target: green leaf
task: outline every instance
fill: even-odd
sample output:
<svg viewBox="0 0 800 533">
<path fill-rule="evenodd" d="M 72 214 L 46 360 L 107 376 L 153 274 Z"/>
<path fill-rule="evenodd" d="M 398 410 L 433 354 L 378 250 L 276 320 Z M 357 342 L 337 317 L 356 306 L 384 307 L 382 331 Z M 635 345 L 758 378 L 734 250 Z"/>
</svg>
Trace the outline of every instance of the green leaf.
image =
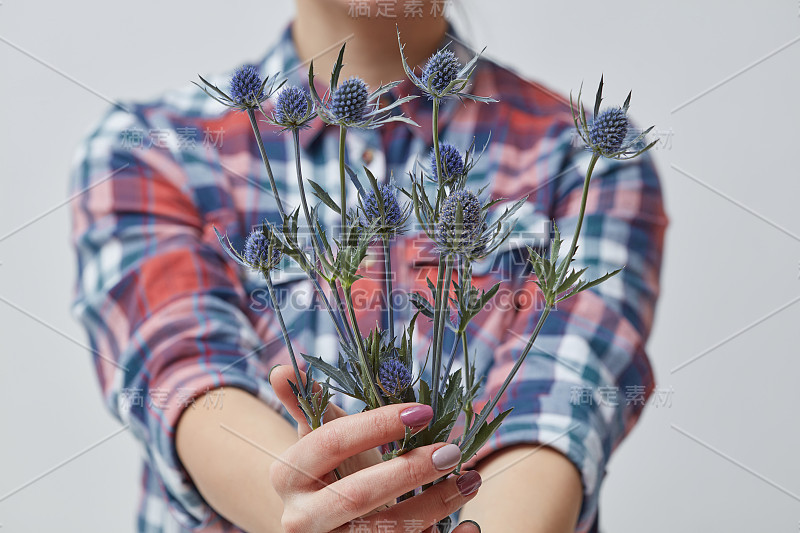
<svg viewBox="0 0 800 533">
<path fill-rule="evenodd" d="M 409 298 L 412 303 L 426 318 L 433 319 L 434 311 L 433 306 L 424 296 L 417 292 L 416 292 L 409 295 Z"/>
<path fill-rule="evenodd" d="M 360 196 L 365 196 L 366 192 L 358 177 L 356 173 L 349 165 L 345 165 L 345 169 L 352 182 L 358 191 Z"/>
<path fill-rule="evenodd" d="M 545 259 L 544 259 L 534 252 L 534 253 L 531 257 L 531 262 L 535 273 L 540 283 L 547 285 L 547 277 L 545 271 Z"/>
<path fill-rule="evenodd" d="M 450 375 L 448 385 L 443 396 L 442 409 L 445 413 L 452 410 L 460 411 L 461 407 L 461 401 L 463 397 L 463 391 L 461 387 L 461 371 L 460 369 Z"/>
<path fill-rule="evenodd" d="M 313 190 L 313 194 L 337 214 L 341 214 L 341 211 L 339 207 L 336 203 L 324 189 L 318 184 L 314 181 L 310 179 L 307 179 Z"/>
<path fill-rule="evenodd" d="M 499 289 L 501 284 L 500 281 L 487 291 L 482 293 L 478 301 L 477 309 L 480 310 L 495 296 Z"/>
<path fill-rule="evenodd" d="M 339 359 L 339 369 L 329 364 L 320 358 L 301 353 L 301 355 L 306 361 L 310 365 L 318 369 L 327 376 L 339 383 L 341 388 L 331 386 L 332 388 L 358 400 L 365 401 L 364 395 L 360 386 L 345 368 L 344 360 L 340 354 Z"/>
<path fill-rule="evenodd" d="M 331 90 L 335 90 L 338 85 L 339 76 L 343 67 L 343 58 L 346 45 L 346 41 L 342 46 L 340 50 L 332 71 L 330 87 L 331 87 Z"/>
<path fill-rule="evenodd" d="M 431 405 L 431 396 L 430 389 L 428 383 L 424 380 L 420 380 L 419 395 L 419 403 L 426 405 Z"/>
<path fill-rule="evenodd" d="M 561 302 L 578 293 L 598 285 L 622 271 L 624 267 L 611 272 L 606 274 L 596 279 L 586 283 L 579 285 L 575 290 L 561 298 L 556 301 Z"/>
<path fill-rule="evenodd" d="M 509 409 L 496 416 L 491 422 L 483 422 L 473 439 L 468 443 L 462 443 L 462 462 L 465 462 L 472 458 L 486 443 L 493 434 L 499 427 L 508 414 L 513 410 Z"/>
<path fill-rule="evenodd" d="M 561 246 L 562 242 L 559 229 L 554 221 L 554 239 L 551 245 L 550 252 L 550 260 L 553 264 L 557 264 Z"/>
<path fill-rule="evenodd" d="M 629 108 L 632 94 L 632 91 L 630 91 L 623 105 L 623 109 L 626 113 Z"/>
<path fill-rule="evenodd" d="M 603 79 L 603 75 L 601 75 L 601 79 L 596 96 L 594 111 L 594 118 L 598 117 L 600 105 L 602 100 L 602 92 L 604 83 Z"/>
<path fill-rule="evenodd" d="M 556 295 L 560 294 L 568 289 L 578 281 L 583 273 L 589 268 L 585 267 L 579 271 L 573 270 L 558 287 L 555 292 Z"/>
</svg>

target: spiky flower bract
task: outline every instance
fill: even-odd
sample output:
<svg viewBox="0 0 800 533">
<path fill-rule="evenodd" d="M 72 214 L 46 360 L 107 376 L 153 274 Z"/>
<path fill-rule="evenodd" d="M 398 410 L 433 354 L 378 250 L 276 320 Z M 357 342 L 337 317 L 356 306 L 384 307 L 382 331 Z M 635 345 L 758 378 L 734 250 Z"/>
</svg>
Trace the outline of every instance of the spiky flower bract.
<svg viewBox="0 0 800 533">
<path fill-rule="evenodd" d="M 252 65 L 244 65 L 236 70 L 229 81 L 229 92 L 227 93 L 201 76 L 199 77 L 203 85 L 193 82 L 207 94 L 219 103 L 225 106 L 243 111 L 259 109 L 261 104 L 283 85 L 284 81 L 275 86 L 275 77 L 267 77 L 262 80 L 256 67 Z"/>
<path fill-rule="evenodd" d="M 403 67 L 409 80 L 421 91 L 428 95 L 429 99 L 438 101 L 451 96 L 456 96 L 486 103 L 497 102 L 492 98 L 474 95 L 465 92 L 476 67 L 481 53 L 476 54 L 472 59 L 463 66 L 454 52 L 445 47 L 434 53 L 427 61 L 419 77 L 408 64 L 403 50 L 404 46 L 400 38 L 399 29 L 397 33 Z"/>
<path fill-rule="evenodd" d="M 653 128 L 652 126 L 633 139 L 626 142 L 629 126 L 627 114 L 630 104 L 631 94 L 630 91 L 622 107 L 613 107 L 600 112 L 600 107 L 604 82 L 602 76 L 595 99 L 593 119 L 591 123 L 588 122 L 581 102 L 582 86 L 579 92 L 575 105 L 570 94 L 570 105 L 576 130 L 588 150 L 592 151 L 595 157 L 602 156 L 611 159 L 625 160 L 634 158 L 653 147 L 659 140 L 655 140 L 642 148 L 646 136 Z"/>
<path fill-rule="evenodd" d="M 589 129 L 589 139 L 592 145 L 599 147 L 602 152 L 611 153 L 618 152 L 628 134 L 628 119 L 624 110 L 619 107 L 604 110 L 593 120 Z"/>
<path fill-rule="evenodd" d="M 399 121 L 418 127 L 417 123 L 400 113 L 394 112 L 396 108 L 418 96 L 409 95 L 398 98 L 384 107 L 380 107 L 380 100 L 382 96 L 399 85 L 402 81 L 396 81 L 383 85 L 371 93 L 364 81 L 357 77 L 352 77 L 339 84 L 339 76 L 342 70 L 344 53 L 346 45 L 342 45 L 339 55 L 332 71 L 329 88 L 321 97 L 316 90 L 314 80 L 314 65 L 312 61 L 309 67 L 309 85 L 312 98 L 317 107 L 318 115 L 325 123 L 347 128 L 375 129 L 389 122 Z"/>
<path fill-rule="evenodd" d="M 446 143 L 442 143 L 440 147 L 440 153 L 442 165 L 442 173 L 446 182 L 450 181 L 459 177 L 463 174 L 465 169 L 464 165 L 464 161 L 458 149 L 453 145 Z M 433 174 L 438 181 L 442 177 L 438 176 L 435 151 L 432 148 L 430 158 L 430 164 Z"/>
<path fill-rule="evenodd" d="M 408 367 L 396 358 L 390 358 L 381 363 L 378 373 L 378 382 L 386 394 L 390 396 L 398 397 L 407 389 L 411 386 L 413 380 L 411 372 Z"/>
<path fill-rule="evenodd" d="M 467 190 L 460 190 L 454 192 L 447 197 L 442 204 L 438 222 L 436 226 L 436 237 L 439 242 L 454 251 L 468 248 L 475 244 L 483 229 L 483 216 L 481 203 L 475 194 Z"/>
<path fill-rule="evenodd" d="M 345 81 L 333 91 L 330 102 L 330 110 L 333 115 L 340 120 L 351 122 L 358 122 L 362 120 L 366 110 L 369 93 L 368 89 L 363 80 L 357 77 L 351 77 Z"/>
<path fill-rule="evenodd" d="M 230 95 L 232 100 L 236 103 L 242 106 L 257 107 L 263 98 L 263 94 L 262 81 L 255 66 L 249 65 L 245 65 L 236 70 L 231 79 L 230 86 Z"/>
<path fill-rule="evenodd" d="M 451 50 L 446 49 L 442 49 L 437 51 L 434 55 L 430 57 L 424 67 L 420 78 L 424 85 L 434 92 L 442 93 L 447 89 L 449 85 L 457 79 L 460 70 L 462 66 L 459 60 Z"/>
<path fill-rule="evenodd" d="M 281 91 L 278 95 L 273 116 L 267 121 L 287 129 L 298 129 L 308 127 L 309 123 L 315 114 L 315 109 L 308 92 L 304 88 L 297 86 L 288 86 Z"/>
<path fill-rule="evenodd" d="M 222 236 L 216 228 L 213 228 L 225 252 L 240 265 L 256 270 L 267 276 L 269 271 L 278 267 L 285 251 L 284 245 L 275 226 L 265 220 L 260 227 L 252 230 L 246 239 L 245 244 L 241 253 L 234 248 L 227 236 Z"/>
<path fill-rule="evenodd" d="M 386 233 L 390 235 L 394 235 L 402 232 L 404 225 L 408 218 L 410 211 L 409 206 L 402 207 L 397 197 L 396 188 L 393 184 L 385 184 L 378 187 L 380 199 L 374 190 L 367 192 L 362 201 L 364 217 L 363 223 L 368 226 L 374 224 L 379 228 L 379 232 Z M 382 199 L 383 217 L 381 211 L 381 206 L 379 203 Z"/>
<path fill-rule="evenodd" d="M 271 234 L 272 229 L 267 226 L 262 226 L 262 228 L 254 229 L 247 238 L 243 251 L 242 256 L 246 262 L 256 269 L 267 271 L 271 270 L 278 265 L 283 254 L 280 244 Z"/>
</svg>

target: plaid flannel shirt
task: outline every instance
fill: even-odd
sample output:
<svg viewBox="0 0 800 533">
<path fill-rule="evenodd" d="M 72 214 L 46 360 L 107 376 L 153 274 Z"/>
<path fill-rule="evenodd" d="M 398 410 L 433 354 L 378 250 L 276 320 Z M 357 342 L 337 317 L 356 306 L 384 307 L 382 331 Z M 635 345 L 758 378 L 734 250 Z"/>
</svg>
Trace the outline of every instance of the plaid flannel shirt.
<svg viewBox="0 0 800 533">
<path fill-rule="evenodd" d="M 80 146 L 71 173 L 71 193 L 84 192 L 71 204 L 78 271 L 73 312 L 87 329 L 106 406 L 126 425 L 144 449 L 143 489 L 138 518 L 139 532 L 239 531 L 205 503 L 176 456 L 175 424 L 184 408 L 221 408 L 226 386 L 245 389 L 288 417 L 265 378 L 272 365 L 289 361 L 262 279 L 232 262 L 218 244 L 213 228 L 228 234 L 237 248 L 262 220 L 279 221 L 269 184 L 246 114 L 221 106 L 189 83 L 154 100 L 111 108 Z M 645 348 L 657 299 L 664 232 L 667 224 L 659 181 L 650 155 L 627 162 L 599 160 L 589 190 L 585 224 L 575 261 L 593 277 L 625 265 L 620 275 L 559 305 L 547 321 L 533 349 L 497 409 L 515 408 L 480 455 L 518 443 L 545 443 L 564 453 L 581 473 L 584 495 L 577 532 L 596 530 L 598 494 L 610 454 L 633 427 L 655 385 Z M 479 149 L 489 142 L 468 180 L 473 191 L 488 185 L 484 195 L 512 200 L 527 195 L 514 236 L 504 248 L 474 267 L 474 283 L 481 288 L 504 282 L 495 302 L 470 325 L 470 350 L 486 386 L 477 408 L 502 384 L 542 311 L 524 261 L 525 245 L 548 248 L 554 220 L 568 244 L 574 230 L 589 153 L 577 144 L 569 107 L 564 98 L 486 59 L 479 60 L 470 92 L 499 99 L 495 105 L 449 99 L 440 113 L 441 139 L 464 149 L 474 141 Z M 375 130 L 351 130 L 347 138 L 347 163 L 356 170 L 366 164 L 380 180 L 391 176 L 403 187 L 416 160 L 427 161 L 431 148 L 431 102 L 423 96 L 400 106 L 421 128 L 396 122 Z M 289 267 L 274 276 L 296 351 L 317 355 L 333 363 L 337 356 L 335 331 L 303 274 Z M 413 230 L 392 243 L 396 290 L 427 292 L 425 278 L 436 279 L 437 258 L 424 236 Z M 301 135 L 303 174 L 338 194 L 337 131 L 316 120 Z M 284 202 L 291 208 L 300 205 L 290 136 L 262 124 L 262 136 Z M 363 329 L 380 320 L 382 282 L 369 272 L 380 268 L 377 246 L 364 265 L 366 277 L 354 285 L 354 297 Z M 308 84 L 292 42 L 290 25 L 272 49 L 256 63 L 261 75 L 283 72 L 291 84 Z M 415 372 L 424 360 L 431 329 L 429 321 L 420 318 L 415 335 Z M 410 319 L 413 309 L 403 304 L 396 315 L 398 327 Z M 406 80 L 389 97 L 419 92 Z M 225 89 L 233 69 L 209 80 Z M 352 412 L 360 406 L 337 394 L 335 401 Z M 205 392 L 222 390 L 218 398 L 206 394 L 206 406 L 193 401 Z M 338 217 L 323 207 L 325 224 L 335 225 Z M 463 58 L 472 54 L 457 43 L 451 46 Z M 275 101 L 264 103 L 268 114 Z M 445 338 L 445 354 L 453 339 Z"/>
</svg>

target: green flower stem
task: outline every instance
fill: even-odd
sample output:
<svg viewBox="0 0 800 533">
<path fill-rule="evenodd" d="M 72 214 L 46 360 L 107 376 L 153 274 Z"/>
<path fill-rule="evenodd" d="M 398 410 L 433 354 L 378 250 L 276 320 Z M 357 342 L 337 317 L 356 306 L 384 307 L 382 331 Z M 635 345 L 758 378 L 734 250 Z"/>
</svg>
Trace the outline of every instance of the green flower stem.
<svg viewBox="0 0 800 533">
<path fill-rule="evenodd" d="M 343 241 L 347 225 L 347 213 L 346 190 L 345 152 L 345 143 L 347 128 L 343 126 L 340 126 L 339 145 L 339 159 L 340 181 L 340 205 L 341 217 L 340 240 L 341 244 L 346 245 Z"/>
<path fill-rule="evenodd" d="M 299 130 L 295 127 L 292 131 L 294 144 L 296 171 L 302 206 L 308 227 L 311 234 L 312 247 L 318 256 L 324 256 L 324 252 L 321 248 L 316 238 L 316 232 L 308 206 L 303 181 L 300 155 Z M 343 343 L 352 340 L 352 335 L 343 316 L 337 316 L 334 312 L 317 279 L 312 271 L 309 275 L 334 324 L 340 339 Z M 335 286 L 331 286 L 332 292 L 338 293 Z"/>
<path fill-rule="evenodd" d="M 595 166 L 600 156 L 601 155 L 593 152 L 585 177 L 582 196 L 578 220 L 570 248 L 563 262 L 559 267 L 559 273 L 558 280 L 554 287 L 558 287 L 562 283 L 566 276 L 568 271 L 577 247 L 578 238 L 581 231 L 583 222 L 588 195 L 590 180 Z"/>
<path fill-rule="evenodd" d="M 355 334 L 346 317 L 346 309 L 339 292 L 340 286 L 335 280 L 328 285 L 330 286 L 333 298 L 343 322 L 347 336 L 349 337 L 351 344 L 355 343 L 356 338 Z"/>
<path fill-rule="evenodd" d="M 310 405 L 303 384 L 293 348 L 291 342 L 280 308 L 279 303 L 276 297 L 270 273 L 264 272 L 269 295 L 272 303 L 273 308 L 278 319 L 283 337 L 288 350 L 297 381 L 297 387 L 305 401 Z M 309 413 L 310 418 L 314 418 L 313 413 Z"/>
<path fill-rule="evenodd" d="M 439 137 L 438 118 L 439 113 L 440 99 L 436 97 L 433 98 L 432 121 L 432 133 L 433 145 L 436 163 L 436 175 L 438 186 L 436 208 L 437 214 L 443 198 L 444 186 L 440 149 Z"/>
<path fill-rule="evenodd" d="M 442 376 L 449 376 L 451 372 L 457 350 L 461 342 L 466 346 L 466 329 L 459 329 L 456 333 L 456 340 L 451 351 L 445 371 Z M 468 284 L 464 284 L 465 278 L 465 263 L 469 260 L 463 256 L 459 256 L 459 277 L 458 300 L 462 301 L 464 291 L 468 289 Z M 466 366 L 468 362 L 465 355 L 465 378 L 466 376 Z M 462 317 L 459 312 L 459 324 L 461 327 L 461 321 Z M 446 384 L 443 380 L 442 389 L 446 388 Z"/>
<path fill-rule="evenodd" d="M 435 153 L 437 178 L 442 175 L 440 150 L 439 141 L 438 122 L 439 102 L 439 98 L 434 97 L 433 101 L 432 120 L 432 135 L 434 151 Z"/>
<path fill-rule="evenodd" d="M 464 371 L 466 390 L 471 390 L 474 383 L 474 375 L 470 366 L 468 346 L 468 339 L 466 329 L 467 325 L 463 325 L 465 326 L 459 331 L 462 341 L 464 360 Z M 462 291 L 471 289 L 471 268 L 468 257 L 462 257 L 460 267 L 460 278 L 459 282 Z M 466 423 L 465 427 L 470 427 L 473 412 L 472 397 L 469 395 L 464 409 L 466 417 Z"/>
<path fill-rule="evenodd" d="M 382 237 L 383 247 L 386 291 L 386 301 L 388 326 L 392 342 L 394 342 L 395 332 L 394 322 L 392 274 L 391 257 L 388 233 Z"/>
<path fill-rule="evenodd" d="M 248 109 L 247 112 L 256 140 L 263 162 L 265 166 L 275 200 L 282 219 L 286 216 L 279 194 L 264 146 L 254 113 L 254 109 Z"/>
<path fill-rule="evenodd" d="M 507 388 L 532 348 L 546 320 L 554 306 L 552 302 L 547 302 L 533 332 L 520 356 L 504 381 L 501 387 L 488 406 L 483 409 L 483 414 L 477 418 L 472 426 L 467 423 L 467 430 L 461 444 L 462 448 L 472 439 L 494 409 Z M 576 249 L 578 240 L 582 227 L 588 195 L 589 185 L 594 168 L 600 155 L 593 152 L 586 174 L 583 186 L 583 190 L 577 225 L 570 248 L 567 255 L 559 267 L 558 281 L 553 287 L 558 287 L 564 280 Z"/>
<path fill-rule="evenodd" d="M 462 339 L 464 358 L 465 378 L 466 390 L 469 391 L 472 389 L 474 382 L 474 375 L 470 366 L 469 361 L 467 339 L 467 335 L 466 330 L 463 330 L 459 333 Z M 470 427 L 472 417 L 474 413 L 472 401 L 472 397 L 470 394 L 467 399 L 464 409 L 466 419 L 465 422 L 465 427 Z"/>
<path fill-rule="evenodd" d="M 435 305 L 434 313 L 433 360 L 431 369 L 432 373 L 432 399 L 433 419 L 437 420 L 438 394 L 440 383 L 440 374 L 442 370 L 441 364 L 443 343 L 444 325 L 447 318 L 445 314 L 448 307 L 449 289 L 452 277 L 452 259 L 450 255 L 445 255 L 444 257 L 440 256 L 439 271 L 437 279 Z"/>
<path fill-rule="evenodd" d="M 345 144 L 347 129 L 345 126 L 340 126 L 339 153 L 340 187 L 340 207 L 341 217 L 340 240 L 341 245 L 345 246 L 344 239 L 347 225 L 346 175 L 345 166 Z M 357 325 L 354 321 L 353 324 L 346 326 L 353 340 L 360 342 L 362 337 L 357 332 Z M 345 311 L 345 307 L 339 295 L 337 287 L 332 287 L 333 294 L 341 313 L 344 315 Z M 343 291 L 346 292 L 342 286 Z"/>
<path fill-rule="evenodd" d="M 552 308 L 550 305 L 546 305 L 528 342 L 525 348 L 506 378 L 496 395 L 494 396 L 489 405 L 482 410 L 483 414 L 476 419 L 475 422 L 466 433 L 464 438 L 461 442 L 462 449 L 474 437 L 481 425 L 488 417 L 494 409 L 510 383 L 521 366 L 531 349 L 540 331 Z"/>
<path fill-rule="evenodd" d="M 324 256 L 316 238 L 316 234 L 307 202 L 303 181 L 301 167 L 299 139 L 299 131 L 296 127 L 292 129 L 294 147 L 296 172 L 302 207 L 309 231 L 311 233 L 312 247 L 319 256 Z"/>
<path fill-rule="evenodd" d="M 456 338 L 450 353 L 448 360 L 447 368 L 445 370 L 442 374 L 443 378 L 449 376 L 451 371 L 455 356 L 462 341 L 461 332 L 459 331 L 456 336 Z M 446 379 L 443 379 L 440 386 L 443 390 L 447 387 Z"/>
<path fill-rule="evenodd" d="M 369 385 L 379 405 L 383 406 L 384 402 L 380 394 L 379 389 L 375 380 L 375 373 L 368 361 L 365 347 L 363 343 L 363 337 L 358 326 L 352 300 L 352 292 L 351 287 L 345 287 L 344 291 L 345 295 L 345 300 L 347 304 L 347 309 L 351 319 L 356 337 L 356 345 L 361 364 L 364 367 L 369 378 Z"/>
<path fill-rule="evenodd" d="M 437 277 L 436 290 L 434 297 L 434 311 L 432 331 L 433 362 L 431 366 L 431 372 L 432 378 L 431 382 L 432 400 L 432 406 L 434 413 L 433 419 L 436 419 L 436 409 L 441 369 L 436 350 L 438 333 L 438 326 L 441 289 L 444 279 L 444 271 L 445 267 L 443 258 L 440 254 Z"/>
</svg>

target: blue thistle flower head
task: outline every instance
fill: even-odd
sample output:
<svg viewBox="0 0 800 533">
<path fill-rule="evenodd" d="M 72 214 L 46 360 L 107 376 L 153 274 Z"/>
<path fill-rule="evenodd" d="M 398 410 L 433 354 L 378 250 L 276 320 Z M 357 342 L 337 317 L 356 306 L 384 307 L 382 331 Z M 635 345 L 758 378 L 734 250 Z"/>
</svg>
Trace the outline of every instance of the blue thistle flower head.
<svg viewBox="0 0 800 533">
<path fill-rule="evenodd" d="M 435 101 L 454 96 L 486 103 L 497 102 L 493 98 L 475 95 L 465 92 L 477 65 L 478 60 L 482 52 L 478 53 L 463 66 L 455 52 L 447 48 L 440 49 L 429 58 L 422 70 L 421 74 L 417 76 L 409 65 L 403 50 L 403 46 L 398 28 L 398 44 L 400 48 L 402 64 L 407 77 L 419 90 L 428 95 L 429 99 Z"/>
<path fill-rule="evenodd" d="M 379 368 L 378 376 L 378 380 L 381 387 L 389 396 L 399 397 L 404 391 L 410 387 L 413 381 L 411 371 L 398 358 L 391 358 L 382 362 Z"/>
<path fill-rule="evenodd" d="M 308 92 L 303 88 L 296 86 L 290 86 L 285 88 L 279 93 L 276 104 L 274 118 L 276 123 L 289 127 L 300 127 L 309 119 L 310 101 Z"/>
<path fill-rule="evenodd" d="M 614 153 L 620 150 L 628 133 L 628 120 L 625 109 L 619 107 L 615 107 L 603 111 L 596 116 L 589 127 L 588 134 L 590 145 L 602 153 Z"/>
<path fill-rule="evenodd" d="M 339 85 L 332 93 L 329 107 L 332 114 L 339 120 L 347 122 L 358 122 L 362 120 L 366 111 L 369 95 L 368 89 L 363 80 L 357 77 L 351 77 Z"/>
<path fill-rule="evenodd" d="M 249 65 L 245 65 L 236 70 L 230 82 L 230 98 L 234 103 L 244 107 L 257 107 L 264 99 L 265 95 L 262 81 L 255 66 Z"/>
<path fill-rule="evenodd" d="M 365 196 L 363 200 L 363 208 L 366 225 L 370 225 L 376 221 L 381 221 L 381 226 L 383 230 L 393 234 L 398 233 L 401 229 L 407 218 L 407 211 L 400 204 L 397 198 L 394 186 L 388 184 L 378 186 L 383 204 L 385 219 L 381 220 L 381 213 L 377 195 L 374 190 L 370 190 Z"/>
<path fill-rule="evenodd" d="M 457 78 L 462 65 L 452 50 L 443 49 L 438 51 L 430 57 L 423 69 L 421 77 L 422 83 L 436 93 L 441 93 Z"/>
<path fill-rule="evenodd" d="M 443 142 L 440 146 L 440 154 L 443 174 L 445 182 L 450 181 L 462 175 L 464 171 L 464 161 L 458 149 L 453 145 Z M 432 172 L 438 181 L 439 178 L 436 160 L 435 149 L 431 149 L 430 161 Z"/>
<path fill-rule="evenodd" d="M 648 128 L 631 139 L 627 139 L 631 126 L 627 117 L 632 93 L 630 92 L 621 107 L 613 107 L 600 111 L 604 81 L 602 75 L 596 96 L 593 112 L 594 118 L 590 123 L 586 118 L 581 100 L 582 92 L 582 86 L 578 93 L 577 102 L 573 102 L 572 94 L 570 94 L 570 105 L 576 131 L 588 150 L 593 151 L 593 157 L 603 156 L 610 159 L 621 160 L 628 160 L 636 157 L 655 146 L 658 140 L 646 143 L 646 137 L 653 127 Z"/>
<path fill-rule="evenodd" d="M 282 249 L 277 239 L 272 236 L 271 229 L 266 226 L 262 226 L 262 228 L 254 229 L 249 235 L 246 241 L 242 255 L 243 260 L 250 266 L 255 269 L 269 271 L 276 267 L 279 263 L 283 254 Z"/>
<path fill-rule="evenodd" d="M 460 190 L 454 192 L 447 197 L 442 204 L 438 222 L 435 229 L 436 239 L 441 247 L 455 253 L 465 253 L 472 252 L 473 248 L 477 245 L 485 226 L 481 203 L 475 194 L 467 190 Z M 461 214 L 461 220 L 459 224 L 458 217 L 459 210 Z"/>
</svg>

